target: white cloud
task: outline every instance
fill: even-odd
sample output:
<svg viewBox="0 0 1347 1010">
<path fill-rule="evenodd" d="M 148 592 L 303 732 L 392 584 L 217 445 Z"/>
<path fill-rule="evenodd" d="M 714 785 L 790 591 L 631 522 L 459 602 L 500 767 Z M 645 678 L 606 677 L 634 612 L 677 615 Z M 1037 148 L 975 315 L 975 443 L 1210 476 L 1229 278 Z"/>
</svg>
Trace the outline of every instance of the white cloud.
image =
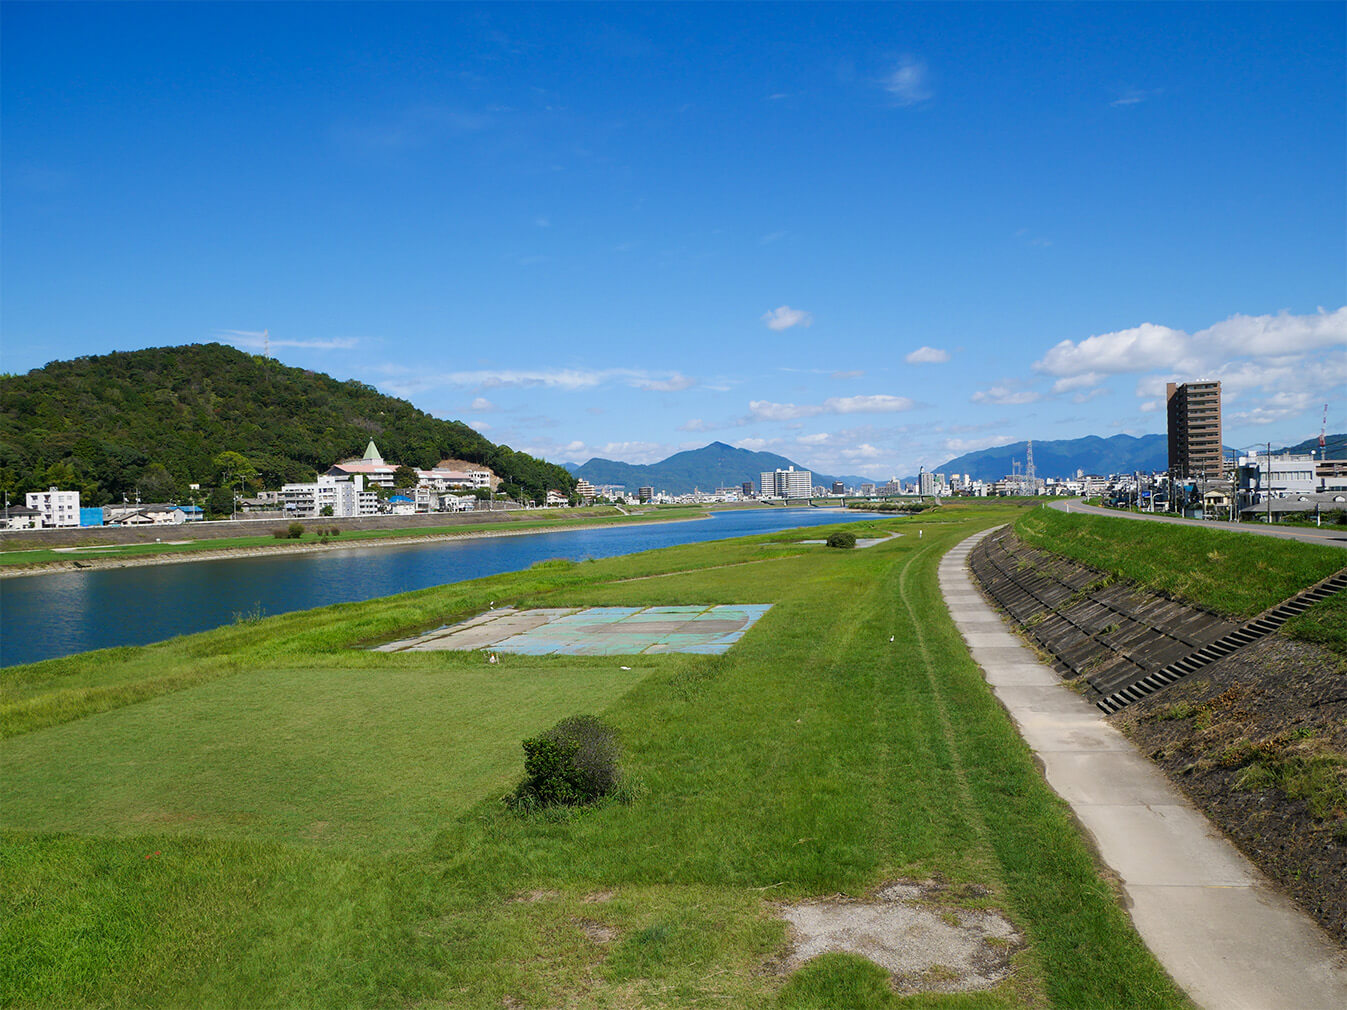
<svg viewBox="0 0 1347 1010">
<path fill-rule="evenodd" d="M 905 107 L 915 105 L 930 99 L 933 93 L 928 80 L 928 69 L 925 63 L 910 57 L 904 57 L 897 67 L 883 79 L 882 84 L 895 104 Z"/>
<path fill-rule="evenodd" d="M 989 389 L 973 393 L 971 397 L 972 402 L 999 405 L 1022 405 L 1035 402 L 1041 398 L 1041 394 L 1032 390 L 1018 389 L 1012 382 L 993 386 Z"/>
<path fill-rule="evenodd" d="M 606 384 L 617 383 L 648 391 L 679 391 L 697 386 L 697 381 L 678 372 L 658 373 L 635 369 L 595 369 L 573 367 L 542 369 L 484 369 L 419 376 L 414 380 L 418 388 L 445 385 L 485 389 L 509 387 L 543 388 L 567 392 L 586 391 Z"/>
<path fill-rule="evenodd" d="M 676 430 L 687 432 L 703 432 L 717 430 L 717 426 L 706 422 L 700 418 L 693 418 L 678 426 Z"/>
<path fill-rule="evenodd" d="M 789 306 L 784 305 L 766 313 L 761 317 L 770 329 L 778 332 L 798 325 L 806 327 L 812 326 L 813 318 L 809 312 L 790 308 Z"/>
<path fill-rule="evenodd" d="M 931 364 L 948 362 L 950 356 L 948 351 L 927 346 L 923 346 L 906 355 L 905 359 L 908 364 Z"/>
<path fill-rule="evenodd" d="M 836 398 L 830 398 L 824 401 L 824 407 L 833 412 L 842 414 L 880 412 L 898 412 L 912 409 L 915 405 L 913 401 L 906 397 L 878 394 Z"/>
<path fill-rule="evenodd" d="M 483 432 L 491 430 L 492 426 L 487 422 L 479 420 L 468 421 L 468 426 L 476 431 Z"/>
<path fill-rule="evenodd" d="M 675 371 L 669 378 L 662 380 L 650 380 L 638 383 L 638 388 L 649 391 L 673 392 L 689 389 L 697 384 L 697 380 L 683 375 Z"/>
<path fill-rule="evenodd" d="M 1301 354 L 1325 348 L 1347 346 L 1347 306 L 1332 312 L 1298 315 L 1286 313 L 1258 316 L 1237 315 L 1191 334 L 1167 326 L 1145 323 L 1133 328 L 1092 336 L 1077 343 L 1065 339 L 1053 347 L 1033 366 L 1036 371 L 1059 377 L 1077 376 L 1086 373 L 1119 374 L 1169 370 L 1192 373 L 1217 367 L 1236 357 L 1269 357 Z"/>
<path fill-rule="evenodd" d="M 225 337 L 230 343 L 255 349 L 276 348 L 299 348 L 315 350 L 342 350 L 355 348 L 359 342 L 358 338 L 350 337 L 304 340 L 269 338 L 266 331 L 219 330 L 218 334 Z"/>
<path fill-rule="evenodd" d="M 995 435 L 976 439 L 944 438 L 941 443 L 942 447 L 946 452 L 958 455 L 1002 445 L 1010 444 L 1018 440 L 1002 435 Z"/>
<path fill-rule="evenodd" d="M 855 461 L 873 460 L 880 457 L 884 454 L 873 445 L 866 443 L 861 443 L 852 448 L 842 450 L 841 455 L 848 460 Z"/>
<path fill-rule="evenodd" d="M 1105 377 L 1098 372 L 1086 372 L 1079 375 L 1065 377 L 1055 381 L 1051 390 L 1055 393 L 1061 393 L 1084 389 L 1098 385 Z"/>
<path fill-rule="evenodd" d="M 477 397 L 472 402 L 470 406 L 471 410 L 480 412 L 489 411 L 494 411 L 499 408 L 488 399 L 481 397 Z"/>
<path fill-rule="evenodd" d="M 898 412 L 912 409 L 916 405 L 909 398 L 884 394 L 845 397 L 832 397 L 819 404 L 809 404 L 777 403 L 769 401 L 749 401 L 750 420 L 785 421 L 829 414 L 876 413 Z"/>
<path fill-rule="evenodd" d="M 835 371 L 830 374 L 830 378 L 837 380 L 847 380 L 860 378 L 865 375 L 864 370 L 855 370 Z"/>
</svg>

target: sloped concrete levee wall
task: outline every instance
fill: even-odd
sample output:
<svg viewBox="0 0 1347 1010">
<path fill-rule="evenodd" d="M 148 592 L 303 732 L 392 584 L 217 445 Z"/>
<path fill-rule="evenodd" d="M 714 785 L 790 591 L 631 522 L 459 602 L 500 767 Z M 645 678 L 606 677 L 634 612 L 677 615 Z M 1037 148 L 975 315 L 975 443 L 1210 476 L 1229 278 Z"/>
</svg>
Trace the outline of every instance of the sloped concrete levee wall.
<svg viewBox="0 0 1347 1010">
<path fill-rule="evenodd" d="M 1014 618 L 1067 679 L 1079 682 L 1091 702 L 1110 696 L 1233 632 L 1239 626 L 1220 615 L 1141 589 L 1110 574 L 1025 544 L 1007 527 L 980 542 L 970 555 L 970 567 L 984 590 L 997 605 Z"/>
</svg>

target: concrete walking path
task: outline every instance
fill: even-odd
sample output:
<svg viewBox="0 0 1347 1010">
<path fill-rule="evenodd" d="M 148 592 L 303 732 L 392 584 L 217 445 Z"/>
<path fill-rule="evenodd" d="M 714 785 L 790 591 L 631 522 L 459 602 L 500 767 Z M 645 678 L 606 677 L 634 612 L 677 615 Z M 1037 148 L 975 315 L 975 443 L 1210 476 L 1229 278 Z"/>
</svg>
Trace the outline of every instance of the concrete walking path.
<svg viewBox="0 0 1347 1010">
<path fill-rule="evenodd" d="M 965 562 L 974 545 L 994 530 L 986 530 L 965 540 L 943 557 L 938 574 L 946 605 L 993 691 L 1009 711 L 1024 739 L 1041 759 L 1048 783 L 1069 805 L 1094 840 L 1103 862 L 1120 876 L 1135 928 L 1169 973 L 1196 1003 L 1211 1010 L 1341 1010 L 1347 1006 L 1347 958 L 1309 918 L 1275 889 L 1155 767 L 1089 703 L 1066 687 L 1057 673 L 1040 662 L 982 597 Z"/>
</svg>

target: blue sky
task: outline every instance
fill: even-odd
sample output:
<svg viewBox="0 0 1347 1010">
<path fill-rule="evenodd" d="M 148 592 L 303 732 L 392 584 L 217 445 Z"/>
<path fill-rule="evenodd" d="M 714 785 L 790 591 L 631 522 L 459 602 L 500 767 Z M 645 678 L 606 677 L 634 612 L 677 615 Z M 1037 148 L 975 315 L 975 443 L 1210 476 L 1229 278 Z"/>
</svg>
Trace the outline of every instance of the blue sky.
<svg viewBox="0 0 1347 1010">
<path fill-rule="evenodd" d="M 278 360 L 364 381 L 553 462 L 607 456 L 642 463 L 714 440 L 781 453 L 822 472 L 888 477 L 1005 441 L 1164 431 L 1164 381 L 1222 378 L 1228 445 L 1317 436 L 1325 401 L 1331 430 L 1347 430 L 1347 4 L 872 5 L 4 4 L 3 9 L 3 308 L 0 368 L 15 373 L 75 355 L 216 340 L 259 351 L 263 329 Z"/>
</svg>

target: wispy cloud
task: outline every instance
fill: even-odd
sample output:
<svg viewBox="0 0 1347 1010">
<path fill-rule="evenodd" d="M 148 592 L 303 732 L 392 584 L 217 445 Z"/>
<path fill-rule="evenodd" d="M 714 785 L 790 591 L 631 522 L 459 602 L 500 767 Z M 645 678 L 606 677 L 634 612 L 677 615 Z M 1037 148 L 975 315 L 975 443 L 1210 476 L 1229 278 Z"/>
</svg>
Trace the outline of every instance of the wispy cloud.
<svg viewBox="0 0 1347 1010">
<path fill-rule="evenodd" d="M 477 412 L 492 412 L 499 409 L 493 402 L 486 398 L 482 397 L 476 397 L 471 404 L 470 409 Z"/>
<path fill-rule="evenodd" d="M 929 80 L 929 72 L 926 63 L 912 57 L 904 57 L 893 70 L 888 73 L 881 82 L 894 104 L 905 107 L 916 105 L 929 100 L 934 95 Z"/>
<path fill-rule="evenodd" d="M 761 317 L 768 327 L 775 331 L 782 331 L 795 326 L 809 327 L 813 321 L 812 314 L 803 310 L 793 309 L 786 305 L 783 305 L 766 313 Z"/>
<path fill-rule="evenodd" d="M 268 347 L 273 348 L 298 348 L 314 350 L 345 350 L 355 348 L 359 342 L 359 338 L 351 337 L 300 340 L 270 337 L 263 331 L 217 330 L 217 334 L 231 343 L 239 346 L 260 349 Z"/>
<path fill-rule="evenodd" d="M 948 362 L 950 356 L 948 351 L 927 346 L 923 346 L 905 355 L 905 361 L 910 364 L 931 364 Z"/>
<path fill-rule="evenodd" d="M 1008 381 L 1002 384 L 995 385 L 986 390 L 975 391 L 970 398 L 972 402 L 997 405 L 1023 405 L 1038 401 L 1043 395 L 1038 392 L 1021 388 L 1014 382 Z"/>
<path fill-rule="evenodd" d="M 686 390 L 698 386 L 698 380 L 676 372 L 654 372 L 636 369 L 592 369 L 580 367 L 533 369 L 487 369 L 456 371 L 445 373 L 411 373 L 404 382 L 409 388 L 422 389 L 444 386 L 466 387 L 482 390 L 511 387 L 524 388 L 542 388 L 565 392 L 585 391 L 606 385 L 617 384 L 646 391 L 667 392 Z M 480 397 L 477 402 L 490 402 Z"/>
<path fill-rule="evenodd" d="M 769 245 L 777 242 L 787 237 L 788 232 L 784 230 L 778 230 L 766 234 L 760 237 L 759 242 L 760 245 Z"/>
<path fill-rule="evenodd" d="M 1126 88 L 1117 97 L 1109 103 L 1111 107 L 1127 107 L 1140 104 L 1158 96 L 1162 93 L 1162 89 L 1148 89 Z"/>
<path fill-rule="evenodd" d="M 864 370 L 857 369 L 853 370 L 835 371 L 829 374 L 831 378 L 837 380 L 849 380 L 861 378 L 866 374 Z"/>
<path fill-rule="evenodd" d="M 819 404 L 778 403 L 764 400 L 750 401 L 749 407 L 750 413 L 749 420 L 764 421 L 786 421 L 828 414 L 883 413 L 907 411 L 914 407 L 915 403 L 907 397 L 879 394 L 829 398 Z"/>
<path fill-rule="evenodd" d="M 665 379 L 641 381 L 637 383 L 638 388 L 649 391 L 668 392 L 675 392 L 688 389 L 697 385 L 696 379 L 675 372 Z"/>
</svg>

